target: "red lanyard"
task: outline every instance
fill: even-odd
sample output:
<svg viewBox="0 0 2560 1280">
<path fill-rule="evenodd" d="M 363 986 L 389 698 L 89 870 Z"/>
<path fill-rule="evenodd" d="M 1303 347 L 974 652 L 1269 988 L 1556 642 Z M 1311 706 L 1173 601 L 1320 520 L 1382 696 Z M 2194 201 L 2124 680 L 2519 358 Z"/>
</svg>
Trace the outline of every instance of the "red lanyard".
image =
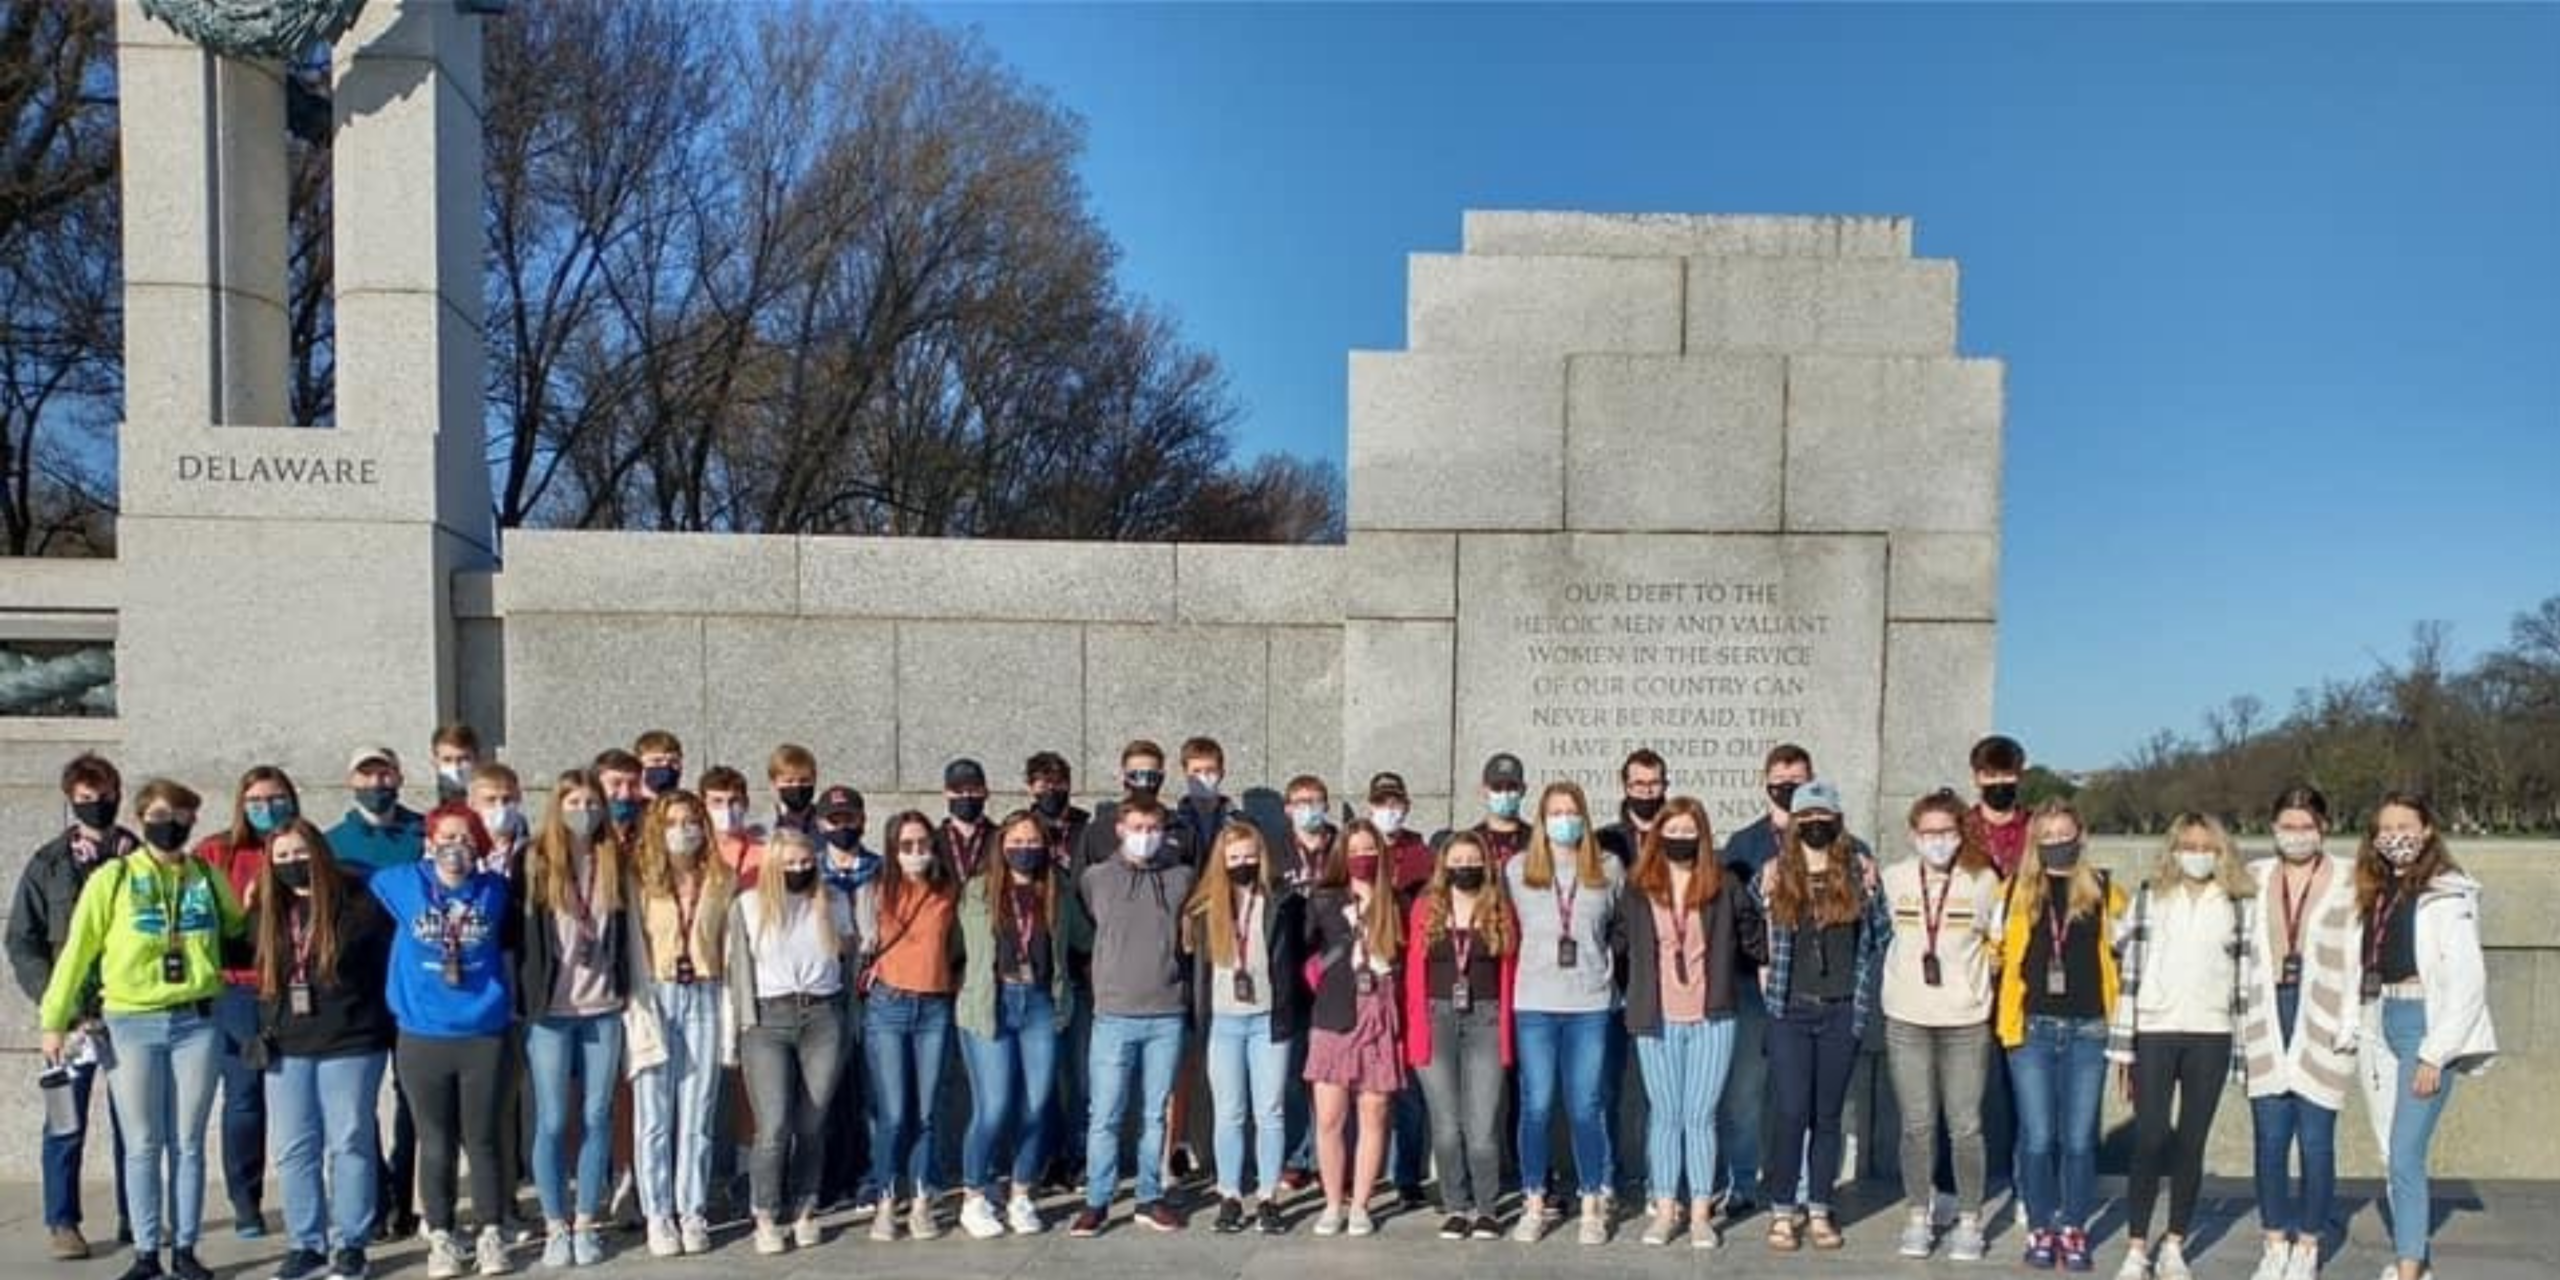
<svg viewBox="0 0 2560 1280">
<path fill-rule="evenodd" d="M 572 854 L 573 875 L 569 878 L 575 893 L 575 910 L 572 918 L 580 939 L 590 939 L 594 936 L 592 904 L 595 878 L 600 871 L 600 861 L 591 858 L 583 878 L 575 873 L 575 860 Z"/>
<path fill-rule="evenodd" d="M 698 879 L 691 894 L 685 894 L 680 885 L 674 895 L 674 901 L 678 925 L 680 957 L 688 962 L 693 959 L 691 948 L 694 939 L 695 925 L 700 901 L 701 887 Z"/>
<path fill-rule="evenodd" d="M 2376 908 L 2366 927 L 2367 938 L 2366 971 L 2377 974 L 2381 971 L 2383 957 L 2387 948 L 2387 938 L 2402 897 L 2402 889 L 2396 877 L 2376 901 Z"/>
<path fill-rule="evenodd" d="M 1347 897 L 1343 912 L 1353 931 L 1352 957 L 1354 974 L 1367 969 L 1370 963 L 1370 955 L 1362 905 L 1356 896 Z"/>
<path fill-rule="evenodd" d="M 1675 897 L 1670 913 L 1673 924 L 1674 945 L 1674 957 L 1681 975 L 1680 979 L 1685 985 L 1688 968 L 1689 910 Z"/>
<path fill-rule="evenodd" d="M 312 935 L 304 906 L 297 902 L 289 910 L 289 926 L 294 957 L 294 962 L 289 981 L 296 985 L 307 985 L 309 969 L 309 951 Z"/>
<path fill-rule="evenodd" d="M 1560 878 L 1554 894 L 1557 909 L 1559 937 L 1569 937 L 1573 936 L 1573 909 L 1578 898 L 1579 882 L 1578 870 L 1569 878 Z"/>
<path fill-rule="evenodd" d="M 2290 892 L 2283 893 L 2286 955 L 2299 954 L 2301 932 L 2302 914 L 2326 862 L 2325 854 L 2311 861 L 2309 874 L 2305 877 L 2301 893 L 2297 895 Z M 2282 872 L 2278 871 L 2280 888 Z"/>
<path fill-rule="evenodd" d="M 2071 919 L 2067 893 L 2058 903 L 2049 896 L 2046 908 L 2046 929 L 2051 945 L 2051 950 L 2048 960 L 2051 965 L 2064 963 L 2065 946 L 2070 929 Z"/>
<path fill-rule="evenodd" d="M 1466 980 L 1470 969 L 1475 932 L 1470 928 L 1453 928 L 1450 933 L 1451 943 L 1457 975 L 1461 981 Z"/>
<path fill-rule="evenodd" d="M 1937 942 L 1943 925 L 1945 912 L 1951 898 L 1954 874 L 1951 868 L 1944 875 L 1944 885 L 1934 906 L 1930 903 L 1928 882 L 1930 874 L 1928 867 L 1922 866 L 1919 872 L 1926 943 L 1925 954 L 1932 956 L 1937 955 Z"/>
<path fill-rule="evenodd" d="M 461 922 L 454 908 L 461 903 L 442 888 L 440 879 L 432 872 L 427 872 L 427 896 L 430 908 L 438 917 L 443 951 L 448 960 L 458 957 L 461 949 L 462 933 Z"/>
<path fill-rule="evenodd" d="M 1261 915 L 1259 890 L 1249 890 L 1238 897 L 1238 907 L 1234 922 L 1235 951 L 1233 967 L 1241 972 L 1249 967 L 1249 958 L 1253 953 L 1254 931 Z"/>
<path fill-rule="evenodd" d="M 1033 910 L 1038 904 L 1037 894 L 1017 888 L 1009 891 L 1013 917 L 1013 930 L 1017 946 L 1017 963 L 1026 970 L 1034 967 L 1033 948 L 1038 923 Z"/>
</svg>

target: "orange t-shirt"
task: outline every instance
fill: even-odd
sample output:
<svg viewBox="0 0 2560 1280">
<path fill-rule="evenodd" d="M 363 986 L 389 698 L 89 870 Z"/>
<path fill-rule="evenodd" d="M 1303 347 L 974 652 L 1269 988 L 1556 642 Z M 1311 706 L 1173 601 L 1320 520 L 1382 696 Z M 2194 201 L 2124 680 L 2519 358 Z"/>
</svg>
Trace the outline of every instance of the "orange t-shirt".
<svg viewBox="0 0 2560 1280">
<path fill-rule="evenodd" d="M 737 878 L 736 891 L 742 893 L 756 886 L 764 847 L 761 831 L 750 829 L 718 837 L 718 852 Z"/>
<path fill-rule="evenodd" d="M 878 928 L 887 946 L 878 955 L 874 972 L 877 980 L 907 993 L 949 995 L 956 989 L 948 948 L 950 931 L 956 926 L 956 895 L 911 891 L 894 906 L 883 900 Z"/>
</svg>

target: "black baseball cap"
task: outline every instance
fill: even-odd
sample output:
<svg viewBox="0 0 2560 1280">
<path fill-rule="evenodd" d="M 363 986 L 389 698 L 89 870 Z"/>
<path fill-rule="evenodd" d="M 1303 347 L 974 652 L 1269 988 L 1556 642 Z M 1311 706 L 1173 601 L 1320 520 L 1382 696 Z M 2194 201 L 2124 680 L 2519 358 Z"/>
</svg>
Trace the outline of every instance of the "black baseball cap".
<svg viewBox="0 0 2560 1280">
<path fill-rule="evenodd" d="M 1373 775 L 1369 781 L 1367 791 L 1368 798 L 1372 803 L 1385 799 L 1409 800 L 1406 784 L 1399 774 L 1392 772 L 1380 772 Z"/>
<path fill-rule="evenodd" d="M 961 757 L 950 761 L 945 767 L 942 784 L 946 790 L 955 790 L 967 787 L 983 788 L 987 786 L 986 775 L 980 763 L 973 758 Z"/>
<path fill-rule="evenodd" d="M 1483 765 L 1482 780 L 1484 787 L 1497 790 L 1525 789 L 1525 767 L 1517 756 L 1507 752 L 1491 755 Z"/>
<path fill-rule="evenodd" d="M 821 817 L 832 817 L 845 814 L 861 814 L 866 811 L 863 796 L 851 786 L 839 784 L 826 788 L 817 799 L 815 810 Z"/>
</svg>

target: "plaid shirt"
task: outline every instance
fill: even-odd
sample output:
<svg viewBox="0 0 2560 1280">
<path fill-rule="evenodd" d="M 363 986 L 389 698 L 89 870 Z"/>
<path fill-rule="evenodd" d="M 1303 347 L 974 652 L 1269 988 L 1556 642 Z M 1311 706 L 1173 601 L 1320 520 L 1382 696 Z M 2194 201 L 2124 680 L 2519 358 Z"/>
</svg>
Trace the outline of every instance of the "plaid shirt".
<svg viewBox="0 0 2560 1280">
<path fill-rule="evenodd" d="M 1861 925 L 1854 992 L 1852 1034 L 1862 1039 L 1877 1006 L 1884 958 L 1892 936 L 1891 907 L 1882 889 L 1877 863 L 1862 844 L 1852 842 L 1852 851 L 1861 887 Z M 1773 1013 L 1784 1011 L 1791 987 L 1794 951 L 1799 930 L 1782 926 L 1765 912 L 1775 864 L 1773 859 L 1753 881 L 1752 890 L 1767 919 L 1769 960 L 1761 975 L 1764 998 Z"/>
<path fill-rule="evenodd" d="M 2137 891 L 2129 921 L 2118 941 L 2121 990 L 2110 1023 L 2106 1055 L 2111 1062 L 2130 1064 L 2134 1061 L 2138 1028 L 2137 1004 L 2151 940 L 2151 885 L 2146 883 Z M 2231 1073 L 2234 1080 L 2246 1080 L 2246 1053 L 2240 1031 L 2252 1006 L 2252 962 L 2248 939 L 2248 919 L 2245 899 L 2231 898 L 2231 927 L 2225 942 L 2226 954 L 2233 959 L 2233 983 L 2228 1000 L 2233 1024 Z"/>
</svg>

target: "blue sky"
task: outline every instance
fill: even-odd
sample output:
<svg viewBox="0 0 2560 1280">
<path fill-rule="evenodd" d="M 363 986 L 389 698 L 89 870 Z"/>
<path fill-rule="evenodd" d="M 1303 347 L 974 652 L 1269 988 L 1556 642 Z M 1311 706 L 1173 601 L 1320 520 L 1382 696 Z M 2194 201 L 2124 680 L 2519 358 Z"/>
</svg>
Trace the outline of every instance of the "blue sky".
<svg viewBox="0 0 2560 1280">
<path fill-rule="evenodd" d="M 1223 358 L 1245 409 L 1244 448 L 1343 457 L 1346 350 L 1402 346 L 1406 254 L 1455 249 L 1465 208 L 1911 214 L 1920 254 L 1962 262 L 1962 350 L 2009 361 L 1999 721 L 2046 763 L 2104 766 L 2160 726 L 2192 732 L 2203 710 L 2241 692 L 2285 708 L 2295 689 L 2397 657 L 2416 619 L 2448 620 L 2461 655 L 2504 640 L 2509 616 L 2560 589 L 2560 6 L 1914 6 L 936 6 L 936 17 L 978 27 L 1005 59 L 1088 123 L 1085 175 L 1099 216 L 1125 249 L 1124 284 L 1179 315 L 1190 338 Z"/>
</svg>

